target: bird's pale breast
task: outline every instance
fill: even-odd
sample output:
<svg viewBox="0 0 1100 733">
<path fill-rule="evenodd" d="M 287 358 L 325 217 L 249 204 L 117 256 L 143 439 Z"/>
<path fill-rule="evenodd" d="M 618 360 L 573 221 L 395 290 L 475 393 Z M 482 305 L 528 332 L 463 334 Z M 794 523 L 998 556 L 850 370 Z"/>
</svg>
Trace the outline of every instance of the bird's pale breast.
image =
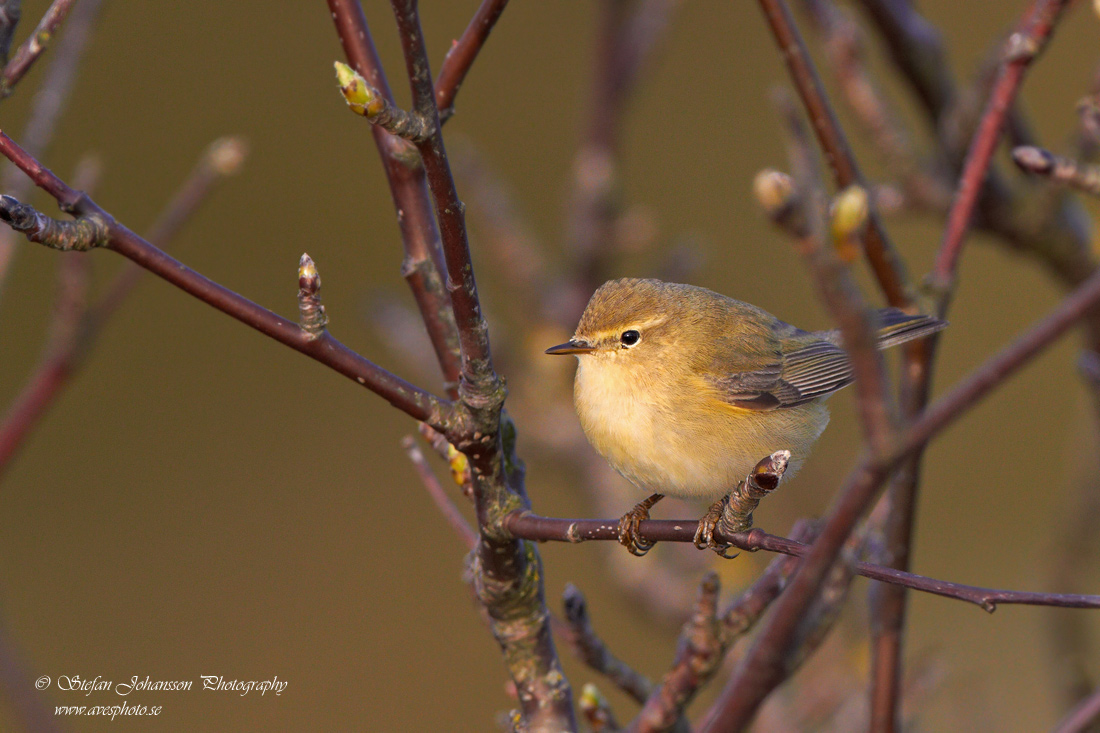
<svg viewBox="0 0 1100 733">
<path fill-rule="evenodd" d="M 660 376 L 643 366 L 610 356 L 594 355 L 580 358 L 575 381 L 575 402 L 580 421 L 589 441 L 619 473 L 647 492 L 694 498 L 716 499 L 732 489 L 763 458 L 777 450 L 790 449 L 792 458 L 787 477 L 796 472 L 828 421 L 828 411 L 820 401 L 765 412 L 745 410 L 723 402 L 703 381 L 671 385 L 658 383 Z"/>
</svg>

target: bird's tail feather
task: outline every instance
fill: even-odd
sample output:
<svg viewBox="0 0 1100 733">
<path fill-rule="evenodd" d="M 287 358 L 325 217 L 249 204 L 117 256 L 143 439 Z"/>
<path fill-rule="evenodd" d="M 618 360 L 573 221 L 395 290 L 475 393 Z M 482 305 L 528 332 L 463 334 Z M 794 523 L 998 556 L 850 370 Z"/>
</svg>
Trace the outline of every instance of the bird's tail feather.
<svg viewBox="0 0 1100 733">
<path fill-rule="evenodd" d="M 945 321 L 930 315 L 913 315 L 907 314 L 895 308 L 888 308 L 877 311 L 878 328 L 877 333 L 879 350 L 883 350 L 909 341 L 926 337 L 943 329 L 949 324 Z"/>
</svg>

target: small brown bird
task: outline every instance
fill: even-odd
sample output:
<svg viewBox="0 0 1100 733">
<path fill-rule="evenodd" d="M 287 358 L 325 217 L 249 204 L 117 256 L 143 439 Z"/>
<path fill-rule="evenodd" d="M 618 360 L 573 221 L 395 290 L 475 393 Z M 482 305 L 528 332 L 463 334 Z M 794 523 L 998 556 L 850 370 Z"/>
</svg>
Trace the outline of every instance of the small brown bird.
<svg viewBox="0 0 1100 733">
<path fill-rule="evenodd" d="M 697 286 L 643 279 L 623 279 L 606 282 L 593 294 L 570 341 L 546 350 L 547 354 L 572 354 L 578 357 L 573 399 L 584 433 L 595 448 L 624 478 L 653 495 L 622 517 L 619 540 L 635 554 L 644 554 L 650 547 L 636 536 L 638 523 L 648 517 L 648 509 L 665 495 L 721 500 L 749 473 L 760 459 L 782 448 L 791 452 L 787 478 L 798 470 L 829 421 L 825 398 L 853 381 L 853 370 L 837 331 L 808 332 L 790 325 L 756 307 Z M 877 311 L 880 350 L 934 333 L 948 325 L 938 318 L 887 309 Z"/>
</svg>

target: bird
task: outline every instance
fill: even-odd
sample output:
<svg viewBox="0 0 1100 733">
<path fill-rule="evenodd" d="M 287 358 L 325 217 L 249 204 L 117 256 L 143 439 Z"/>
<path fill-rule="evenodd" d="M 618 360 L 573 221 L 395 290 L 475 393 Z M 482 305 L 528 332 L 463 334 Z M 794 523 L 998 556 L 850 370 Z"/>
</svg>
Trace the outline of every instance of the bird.
<svg viewBox="0 0 1100 733">
<path fill-rule="evenodd" d="M 618 539 L 633 554 L 644 555 L 653 544 L 637 536 L 639 523 L 648 518 L 650 508 L 664 496 L 718 501 L 700 524 L 697 543 L 715 509 L 762 458 L 782 448 L 791 452 L 784 478 L 796 474 L 829 421 L 826 398 L 854 381 L 853 368 L 838 331 L 806 331 L 784 322 L 762 309 L 702 287 L 650 279 L 622 278 L 603 283 L 591 297 L 570 340 L 545 350 L 550 355 L 575 355 L 574 405 L 585 437 L 619 474 L 650 495 L 621 518 Z M 933 316 L 908 314 L 888 307 L 873 313 L 879 350 L 939 332 L 948 323 Z M 722 553 L 712 539 L 706 545 Z"/>
</svg>

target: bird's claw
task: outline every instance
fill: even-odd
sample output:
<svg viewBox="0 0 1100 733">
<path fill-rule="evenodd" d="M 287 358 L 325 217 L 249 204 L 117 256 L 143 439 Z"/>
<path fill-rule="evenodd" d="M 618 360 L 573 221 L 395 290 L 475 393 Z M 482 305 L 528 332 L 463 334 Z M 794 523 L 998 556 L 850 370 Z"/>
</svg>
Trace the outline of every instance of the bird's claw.
<svg viewBox="0 0 1100 733">
<path fill-rule="evenodd" d="M 718 543 L 714 537 L 714 532 L 721 519 L 729 499 L 728 495 L 713 503 L 705 515 L 700 520 L 693 541 L 696 548 L 701 550 L 710 549 L 722 558 L 731 559 L 736 557 L 741 553 L 726 554 L 732 549 L 733 545 Z"/>
<path fill-rule="evenodd" d="M 632 554 L 639 557 L 644 556 L 657 543 L 646 540 L 639 535 L 640 524 L 649 518 L 649 509 L 663 497 L 661 494 L 654 494 L 636 505 L 619 520 L 618 529 L 618 541 Z"/>
</svg>

